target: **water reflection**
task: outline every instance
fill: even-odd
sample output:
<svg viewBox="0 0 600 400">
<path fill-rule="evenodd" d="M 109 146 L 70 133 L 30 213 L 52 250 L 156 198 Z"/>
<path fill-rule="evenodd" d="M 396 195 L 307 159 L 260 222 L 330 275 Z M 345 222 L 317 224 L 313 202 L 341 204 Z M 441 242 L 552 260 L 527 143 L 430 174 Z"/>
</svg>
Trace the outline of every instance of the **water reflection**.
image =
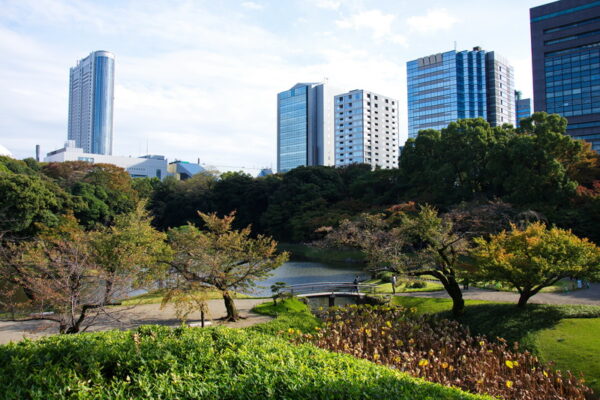
<svg viewBox="0 0 600 400">
<path fill-rule="evenodd" d="M 276 282 L 284 282 L 289 285 L 323 282 L 352 282 L 355 276 L 359 275 L 360 279 L 367 279 L 368 275 L 363 270 L 363 265 L 359 263 L 331 263 L 300 261 L 289 261 L 274 271 L 272 276 L 263 281 L 257 282 L 258 286 L 251 294 L 258 296 L 271 296 L 270 286 Z"/>
</svg>

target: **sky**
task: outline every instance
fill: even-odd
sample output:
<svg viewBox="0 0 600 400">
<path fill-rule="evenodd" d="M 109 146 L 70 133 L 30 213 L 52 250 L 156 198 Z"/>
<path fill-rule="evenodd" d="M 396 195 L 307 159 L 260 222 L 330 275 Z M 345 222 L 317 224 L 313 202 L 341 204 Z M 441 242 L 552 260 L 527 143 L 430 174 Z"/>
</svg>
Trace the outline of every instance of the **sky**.
<svg viewBox="0 0 600 400">
<path fill-rule="evenodd" d="M 43 154 L 61 147 L 67 138 L 69 68 L 95 50 L 109 50 L 115 54 L 114 155 L 137 156 L 149 153 L 164 155 L 170 160 L 200 161 L 223 170 L 241 170 L 254 174 L 261 167 L 276 167 L 276 95 L 297 83 L 327 81 L 341 90 L 364 89 L 399 99 L 401 144 L 407 138 L 406 61 L 453 49 L 468 50 L 475 46 L 501 53 L 515 67 L 515 86 L 528 98 L 532 92 L 529 8 L 549 2 L 529 0 L 266 0 L 151 0 L 0 0 L 0 142 L 18 158 L 34 157 L 36 144 L 40 144 Z"/>
</svg>

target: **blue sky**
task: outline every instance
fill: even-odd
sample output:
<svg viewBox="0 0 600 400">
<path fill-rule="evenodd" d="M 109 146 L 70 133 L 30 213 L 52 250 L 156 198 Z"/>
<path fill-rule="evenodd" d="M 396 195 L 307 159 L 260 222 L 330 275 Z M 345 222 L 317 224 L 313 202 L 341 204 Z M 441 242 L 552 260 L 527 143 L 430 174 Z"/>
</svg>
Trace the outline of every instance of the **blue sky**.
<svg viewBox="0 0 600 400">
<path fill-rule="evenodd" d="M 33 156 L 35 144 L 40 144 L 44 153 L 60 147 L 67 137 L 68 84 L 69 68 L 92 51 L 101 49 L 112 51 L 116 56 L 114 135 L 114 154 L 137 156 L 147 152 L 166 155 L 170 159 L 197 160 L 225 169 L 253 168 L 276 165 L 276 93 L 303 81 L 321 81 L 325 79 L 342 90 L 367 89 L 400 100 L 401 143 L 406 139 L 406 62 L 419 57 L 453 49 L 455 41 L 459 50 L 480 46 L 504 55 L 515 67 L 516 86 L 528 97 L 532 93 L 529 23 L 529 8 L 547 2 L 530 0 L 455 0 L 451 1 L 359 0 L 224 0 L 220 1 L 184 0 L 0 0 L 0 142 L 20 158 Z"/>
</svg>

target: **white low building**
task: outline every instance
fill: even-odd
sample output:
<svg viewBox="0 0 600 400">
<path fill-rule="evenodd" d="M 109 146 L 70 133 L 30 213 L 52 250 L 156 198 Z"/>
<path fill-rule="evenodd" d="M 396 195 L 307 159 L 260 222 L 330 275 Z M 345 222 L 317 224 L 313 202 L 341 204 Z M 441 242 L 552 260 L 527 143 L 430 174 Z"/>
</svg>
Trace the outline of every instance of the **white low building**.
<svg viewBox="0 0 600 400">
<path fill-rule="evenodd" d="M 133 178 L 142 177 L 155 177 L 162 179 L 167 176 L 167 168 L 168 164 L 166 158 L 160 155 L 150 155 L 139 157 L 134 157 L 118 156 L 84 153 L 84 149 L 76 147 L 74 140 L 68 140 L 63 148 L 47 153 L 44 162 L 83 161 L 93 163 L 101 163 L 112 164 L 125 169 Z"/>
</svg>

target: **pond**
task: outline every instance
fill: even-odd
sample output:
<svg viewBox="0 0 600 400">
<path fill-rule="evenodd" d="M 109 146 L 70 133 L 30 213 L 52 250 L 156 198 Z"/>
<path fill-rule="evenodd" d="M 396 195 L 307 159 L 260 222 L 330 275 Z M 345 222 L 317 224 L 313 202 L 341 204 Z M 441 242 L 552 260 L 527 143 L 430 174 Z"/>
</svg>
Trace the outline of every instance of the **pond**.
<svg viewBox="0 0 600 400">
<path fill-rule="evenodd" d="M 361 280 L 369 278 L 369 274 L 364 272 L 362 263 L 346 262 L 328 262 L 296 261 L 292 260 L 283 264 L 282 266 L 273 271 L 272 276 L 264 280 L 256 283 L 258 286 L 251 294 L 255 296 L 271 296 L 270 286 L 276 282 L 283 282 L 289 285 L 323 282 L 352 282 L 357 274 Z"/>
</svg>

